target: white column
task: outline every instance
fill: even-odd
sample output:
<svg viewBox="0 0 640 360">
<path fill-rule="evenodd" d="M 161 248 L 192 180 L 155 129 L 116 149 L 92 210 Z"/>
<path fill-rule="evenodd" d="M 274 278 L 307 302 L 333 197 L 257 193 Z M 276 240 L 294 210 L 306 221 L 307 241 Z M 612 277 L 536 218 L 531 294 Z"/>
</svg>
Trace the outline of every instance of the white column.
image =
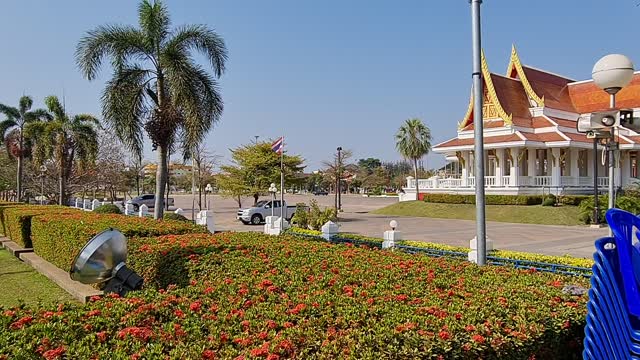
<svg viewBox="0 0 640 360">
<path fill-rule="evenodd" d="M 561 182 L 560 181 L 560 148 L 552 148 L 550 152 L 553 157 L 554 158 L 548 159 L 552 161 L 551 162 L 552 169 L 551 174 L 551 185 L 555 187 L 556 186 L 560 186 Z"/>
<path fill-rule="evenodd" d="M 519 176 L 519 170 L 520 166 L 518 158 L 519 158 L 519 148 L 511 148 L 511 152 L 512 160 L 511 164 L 510 173 L 511 181 L 510 179 L 511 186 L 519 186 L 518 182 Z"/>
<path fill-rule="evenodd" d="M 505 158 L 505 153 L 504 149 L 496 149 L 496 156 L 497 158 L 495 172 L 496 182 L 496 186 L 503 186 L 503 182 L 502 178 L 505 161 L 504 156 Z"/>
<path fill-rule="evenodd" d="M 537 175 L 536 172 L 536 149 L 532 148 L 529 148 L 528 150 L 527 148 L 528 154 L 527 164 L 528 168 L 528 175 L 529 177 L 533 177 Z"/>
<path fill-rule="evenodd" d="M 594 150 L 589 150 L 587 153 L 587 176 L 591 177 L 593 181 L 594 172 L 593 159 L 594 156 L 593 151 Z M 592 180 L 590 183 L 590 186 L 592 186 L 593 182 Z"/>
<path fill-rule="evenodd" d="M 622 150 L 618 151 L 619 161 L 615 161 L 614 174 L 614 183 L 616 187 L 623 186 L 624 182 L 623 181 L 623 173 L 622 169 L 624 166 L 625 155 L 626 157 L 628 155 L 627 151 L 623 151 Z"/>
<path fill-rule="evenodd" d="M 467 185 L 467 180 L 469 175 L 468 168 L 470 161 L 470 155 L 469 151 L 462 151 L 462 156 L 464 164 L 464 165 L 461 170 L 462 187 Z"/>
<path fill-rule="evenodd" d="M 577 149 L 571 148 L 569 153 L 570 159 L 570 176 L 574 177 L 575 178 L 574 182 L 574 186 L 579 184 L 579 163 L 578 165 L 579 150 Z"/>
</svg>

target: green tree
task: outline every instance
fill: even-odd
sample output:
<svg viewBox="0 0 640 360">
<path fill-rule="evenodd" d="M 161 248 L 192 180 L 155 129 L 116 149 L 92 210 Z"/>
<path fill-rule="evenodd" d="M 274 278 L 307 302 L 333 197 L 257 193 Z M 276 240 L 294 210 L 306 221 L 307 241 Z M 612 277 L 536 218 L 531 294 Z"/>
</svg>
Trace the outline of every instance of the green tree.
<svg viewBox="0 0 640 360">
<path fill-rule="evenodd" d="M 271 183 L 280 184 L 280 155 L 271 150 L 271 144 L 266 142 L 247 145 L 231 150 L 233 165 L 221 165 L 221 173 L 217 177 L 217 185 L 222 191 L 223 195 L 233 197 L 239 200 L 242 196 L 252 196 L 255 204 L 261 195 L 266 194 Z M 285 185 L 301 181 L 299 176 L 304 168 L 301 156 L 285 154 L 283 159 L 284 169 Z"/>
<path fill-rule="evenodd" d="M 382 164 L 380 160 L 376 158 L 369 158 L 365 159 L 359 159 L 359 160 L 357 164 L 360 169 L 364 171 L 368 174 L 370 174 L 374 172 L 374 170 L 382 166 Z"/>
<path fill-rule="evenodd" d="M 33 148 L 33 159 L 39 166 L 49 159 L 55 164 L 58 172 L 58 199 L 60 206 L 66 203 L 66 192 L 67 182 L 75 166 L 84 168 L 95 161 L 98 151 L 98 138 L 96 129 L 100 127 L 99 122 L 94 116 L 87 114 L 80 114 L 72 117 L 68 115 L 59 100 L 56 96 L 49 96 L 44 100 L 50 115 L 49 120 L 42 122 L 34 122 L 27 129 L 25 135 L 33 139 L 37 139 Z"/>
<path fill-rule="evenodd" d="M 38 109 L 31 111 L 33 104 L 32 98 L 28 96 L 22 96 L 19 100 L 18 108 L 0 104 L 0 112 L 6 116 L 6 119 L 0 122 L 0 133 L 1 141 L 5 143 L 8 153 L 17 160 L 16 187 L 16 193 L 17 201 L 22 201 L 23 187 L 23 170 L 24 166 L 23 162 L 26 157 L 29 157 L 30 145 L 30 139 L 25 138 L 25 127 L 34 122 L 48 119 L 48 113 L 43 109 Z"/>
<path fill-rule="evenodd" d="M 104 58 L 110 58 L 114 71 L 112 77 L 107 83 L 102 96 L 103 115 L 106 122 L 129 148 L 138 156 L 142 152 L 144 128 L 151 140 L 153 148 L 158 151 L 158 165 L 156 176 L 154 219 L 163 219 L 163 199 L 168 176 L 167 158 L 173 144 L 182 143 L 184 149 L 189 149 L 200 143 L 214 123 L 218 121 L 223 111 L 223 104 L 216 80 L 224 73 L 227 51 L 223 39 L 214 31 L 203 25 L 186 25 L 171 30 L 168 10 L 161 1 L 143 0 L 138 7 L 139 27 L 112 25 L 101 26 L 88 32 L 78 45 L 76 51 L 76 63 L 87 80 L 95 80 Z M 203 54 L 214 71 L 215 78 L 205 68 L 194 61 L 193 51 Z"/>
<path fill-rule="evenodd" d="M 405 122 L 399 129 L 395 136 L 396 144 L 396 149 L 405 159 L 413 160 L 416 191 L 416 199 L 419 199 L 418 172 L 418 160 L 428 154 L 431 149 L 431 135 L 430 130 L 419 118 L 413 118 L 405 121 Z"/>
</svg>

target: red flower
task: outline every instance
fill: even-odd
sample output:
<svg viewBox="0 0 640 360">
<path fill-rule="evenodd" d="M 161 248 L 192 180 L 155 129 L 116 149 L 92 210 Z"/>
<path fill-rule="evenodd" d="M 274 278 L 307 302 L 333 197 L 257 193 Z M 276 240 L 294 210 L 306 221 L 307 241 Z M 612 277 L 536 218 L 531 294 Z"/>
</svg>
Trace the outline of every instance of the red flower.
<svg viewBox="0 0 640 360">
<path fill-rule="evenodd" d="M 179 318 L 184 318 L 184 312 L 182 310 L 178 309 L 177 309 L 174 311 L 174 315 Z"/>
<path fill-rule="evenodd" d="M 96 333 L 96 336 L 101 343 L 105 341 L 106 341 L 107 337 L 107 333 L 105 331 L 101 331 L 101 332 Z"/>
<path fill-rule="evenodd" d="M 201 302 L 197 301 L 190 304 L 190 310 L 196 312 L 200 310 L 201 308 Z"/>
<path fill-rule="evenodd" d="M 451 336 L 449 332 L 442 330 L 444 331 L 440 331 L 438 335 L 442 340 L 447 340 L 451 339 Z"/>
<path fill-rule="evenodd" d="M 89 311 L 87 314 L 87 317 L 99 316 L 101 313 L 101 311 L 96 309 L 96 310 Z"/>
<path fill-rule="evenodd" d="M 261 340 L 265 340 L 268 336 L 268 333 L 263 331 L 258 334 L 258 338 Z"/>
<path fill-rule="evenodd" d="M 216 358 L 216 355 L 214 351 L 210 350 L 204 350 L 202 354 L 202 359 L 208 360 L 212 360 Z"/>
<path fill-rule="evenodd" d="M 267 360 L 279 360 L 280 358 L 280 356 L 276 354 L 269 354 L 266 359 Z"/>
<path fill-rule="evenodd" d="M 5 315 L 3 316 L 11 317 L 15 316 L 16 312 L 11 310 L 5 310 L 3 314 Z"/>
<path fill-rule="evenodd" d="M 267 323 L 267 327 L 270 329 L 275 329 L 277 327 L 277 323 L 276 322 L 272 320 L 268 320 Z"/>
<path fill-rule="evenodd" d="M 20 329 L 25 325 L 29 324 L 33 321 L 33 317 L 31 316 L 26 316 L 16 321 L 10 325 L 10 328 L 15 330 L 16 329 Z"/>
<path fill-rule="evenodd" d="M 476 334 L 471 337 L 471 339 L 475 342 L 481 344 L 482 344 L 485 342 L 485 338 L 482 335 Z"/>
<path fill-rule="evenodd" d="M 65 348 L 61 346 L 57 348 L 49 350 L 43 353 L 43 357 L 48 360 L 56 359 L 61 358 L 61 357 L 65 352 Z"/>
<path fill-rule="evenodd" d="M 465 328 L 466 331 L 468 332 L 472 332 L 476 330 L 476 327 L 473 325 L 467 325 Z"/>
<path fill-rule="evenodd" d="M 285 322 L 283 326 L 286 328 L 290 328 L 294 326 L 294 324 L 290 322 Z"/>
<path fill-rule="evenodd" d="M 212 287 L 208 287 L 204 290 L 204 294 L 208 294 L 214 291 L 214 288 Z"/>
<path fill-rule="evenodd" d="M 233 280 L 229 278 L 225 278 L 224 283 L 228 285 L 233 283 Z"/>
<path fill-rule="evenodd" d="M 269 353 L 269 342 L 265 342 L 260 348 L 255 348 L 251 350 L 250 355 L 256 357 L 266 357 Z"/>
</svg>

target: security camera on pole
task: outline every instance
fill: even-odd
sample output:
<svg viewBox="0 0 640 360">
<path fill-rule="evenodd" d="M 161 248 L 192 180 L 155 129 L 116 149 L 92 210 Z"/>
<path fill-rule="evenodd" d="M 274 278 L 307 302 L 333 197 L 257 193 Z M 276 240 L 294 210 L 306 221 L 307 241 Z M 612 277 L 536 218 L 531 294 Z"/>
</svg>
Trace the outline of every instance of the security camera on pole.
<svg viewBox="0 0 640 360">
<path fill-rule="evenodd" d="M 609 194 L 608 209 L 615 207 L 614 174 L 614 167 L 618 157 L 617 150 L 616 133 L 620 126 L 634 130 L 640 130 L 639 122 L 634 119 L 632 110 L 616 109 L 616 94 L 632 80 L 634 72 L 633 64 L 630 59 L 623 55 L 617 54 L 611 54 L 603 57 L 593 66 L 592 77 L 595 84 L 610 95 L 610 110 L 595 112 L 586 115 L 579 118 L 577 124 L 578 132 L 586 133 L 588 138 L 601 139 L 606 142 L 609 169 L 608 182 Z M 597 212 L 593 219 L 599 218 Z M 594 186 L 597 190 L 597 184 L 594 180 Z"/>
</svg>

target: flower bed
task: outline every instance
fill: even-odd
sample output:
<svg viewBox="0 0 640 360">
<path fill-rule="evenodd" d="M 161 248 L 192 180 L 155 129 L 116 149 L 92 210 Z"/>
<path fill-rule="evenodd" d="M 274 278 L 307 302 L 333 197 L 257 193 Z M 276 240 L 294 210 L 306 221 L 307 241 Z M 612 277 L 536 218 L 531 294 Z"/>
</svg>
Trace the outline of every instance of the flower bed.
<svg viewBox="0 0 640 360">
<path fill-rule="evenodd" d="M 568 256 L 555 256 L 506 250 L 494 250 L 489 253 L 489 256 L 507 259 L 528 261 L 549 264 L 553 264 L 584 268 L 589 269 L 593 266 L 593 260 L 586 258 L 579 258 Z M 419 248 L 452 252 L 468 253 L 471 249 L 464 247 L 418 241 L 403 240 L 396 243 L 398 245 L 402 245 Z M 337 238 L 357 241 L 367 243 L 382 243 L 383 239 L 353 234 L 343 233 L 339 233 Z M 315 236 L 322 236 L 321 232 L 296 228 L 292 228 L 287 231 L 292 235 Z"/>
<path fill-rule="evenodd" d="M 189 282 L 183 287 L 170 286 L 167 290 L 148 289 L 123 299 L 109 297 L 86 305 L 36 310 L 11 309 L 0 312 L 0 358 L 43 356 L 49 358 L 146 358 L 233 359 L 336 358 L 374 359 L 384 358 L 475 359 L 576 359 L 580 357 L 587 297 L 566 295 L 561 291 L 566 282 L 587 287 L 585 279 L 492 266 L 478 267 L 467 262 L 414 256 L 345 245 L 335 245 L 287 236 L 277 238 L 252 233 L 229 233 L 214 235 L 183 235 L 131 241 L 131 266 L 149 281 L 159 280 L 168 275 L 184 277 L 173 281 Z"/>
<path fill-rule="evenodd" d="M 6 206 L 2 211 L 1 217 L 6 236 L 10 238 L 14 242 L 25 248 L 32 248 L 31 229 L 31 220 L 33 216 L 45 214 L 69 214 L 80 213 L 81 210 L 71 208 L 62 206 L 49 206 L 27 205 L 19 206 Z"/>
<path fill-rule="evenodd" d="M 207 231 L 204 227 L 185 222 L 170 220 L 156 221 L 152 219 L 112 214 L 97 214 L 79 211 L 72 213 L 54 214 L 48 213 L 32 218 L 31 225 L 31 236 L 35 253 L 63 270 L 68 270 L 77 253 L 86 243 L 90 239 L 98 233 L 109 228 L 115 228 L 128 237 L 138 236 L 142 237 L 169 234 L 202 233 Z"/>
</svg>

